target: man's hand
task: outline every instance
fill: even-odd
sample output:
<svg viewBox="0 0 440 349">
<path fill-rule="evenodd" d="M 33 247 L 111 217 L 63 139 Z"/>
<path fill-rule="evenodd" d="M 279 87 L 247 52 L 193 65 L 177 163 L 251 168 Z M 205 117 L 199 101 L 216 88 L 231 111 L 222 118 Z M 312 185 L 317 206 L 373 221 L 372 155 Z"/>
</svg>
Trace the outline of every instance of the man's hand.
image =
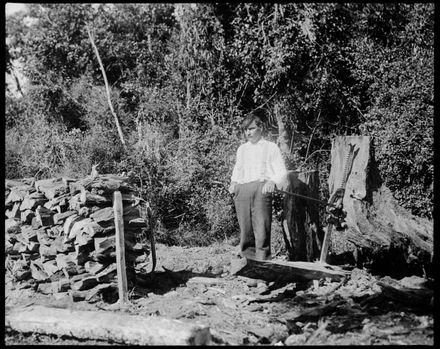
<svg viewBox="0 0 440 349">
<path fill-rule="evenodd" d="M 231 183 L 228 189 L 228 191 L 232 196 L 235 192 L 235 187 L 237 183 L 238 182 L 231 182 Z"/>
<path fill-rule="evenodd" d="M 264 183 L 262 190 L 262 194 L 272 193 L 275 189 L 275 183 L 272 181 L 270 180 Z"/>
</svg>

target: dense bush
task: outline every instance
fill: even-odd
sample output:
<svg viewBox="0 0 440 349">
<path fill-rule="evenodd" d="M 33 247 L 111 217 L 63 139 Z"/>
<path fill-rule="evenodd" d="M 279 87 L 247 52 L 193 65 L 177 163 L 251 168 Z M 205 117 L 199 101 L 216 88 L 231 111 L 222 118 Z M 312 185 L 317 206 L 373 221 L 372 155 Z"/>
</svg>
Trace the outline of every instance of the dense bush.
<svg viewBox="0 0 440 349">
<path fill-rule="evenodd" d="M 7 178 L 67 176 L 78 177 L 87 175 L 95 163 L 101 173 L 127 173 L 136 184 L 140 195 L 151 202 L 159 222 L 159 239 L 166 243 L 207 244 L 216 240 L 235 241 L 238 230 L 231 199 L 226 190 L 240 139 L 239 124 L 249 111 L 262 112 L 269 126 L 269 138 L 279 144 L 290 169 L 316 169 L 320 172 L 321 198 L 327 199 L 331 140 L 337 135 L 368 135 L 374 138 L 377 160 L 382 177 L 400 204 L 419 216 L 433 218 L 433 46 L 434 4 L 387 4 L 265 3 L 205 4 L 29 4 L 28 18 L 21 13 L 7 18 L 6 66 L 8 74 L 15 74 L 14 62 L 22 63 L 28 83 L 20 86 L 22 94 L 14 95 L 12 89 L 6 88 L 5 128 L 5 169 Z M 110 84 L 110 98 L 126 141 L 123 145 L 116 129 L 101 71 L 86 30 L 86 23 L 91 30 Z M 275 205 L 274 218 L 279 214 L 279 205 Z"/>
</svg>

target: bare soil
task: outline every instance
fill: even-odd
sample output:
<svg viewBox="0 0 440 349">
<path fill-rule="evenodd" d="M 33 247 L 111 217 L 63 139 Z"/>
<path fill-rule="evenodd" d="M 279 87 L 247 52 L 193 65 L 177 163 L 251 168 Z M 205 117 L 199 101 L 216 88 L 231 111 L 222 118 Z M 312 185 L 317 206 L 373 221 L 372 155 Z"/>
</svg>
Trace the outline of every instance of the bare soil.
<svg viewBox="0 0 440 349">
<path fill-rule="evenodd" d="M 187 322 L 204 324 L 210 326 L 214 344 L 223 345 L 299 345 L 303 344 L 324 345 L 434 345 L 433 312 L 431 306 L 417 306 L 384 297 L 378 284 L 381 278 L 371 275 L 367 270 L 352 269 L 349 277 L 342 282 L 332 282 L 321 280 L 319 288 L 315 288 L 312 282 L 280 284 L 230 275 L 229 270 L 232 261 L 236 256 L 236 247 L 226 244 L 218 244 L 207 247 L 182 247 L 157 244 L 158 263 L 155 273 L 143 275 L 141 286 L 131 291 L 130 304 L 116 308 L 103 301 L 92 304 L 85 302 L 71 302 L 67 294 L 44 295 L 22 285 L 13 283 L 7 276 L 5 286 L 5 308 L 34 304 L 84 310 L 103 309 L 147 316 L 162 316 Z M 92 340 L 78 340 L 67 336 L 57 337 L 34 333 L 25 334 L 6 330 L 5 345 L 41 344 L 60 345 L 120 345 L 125 343 L 114 343 Z"/>
</svg>

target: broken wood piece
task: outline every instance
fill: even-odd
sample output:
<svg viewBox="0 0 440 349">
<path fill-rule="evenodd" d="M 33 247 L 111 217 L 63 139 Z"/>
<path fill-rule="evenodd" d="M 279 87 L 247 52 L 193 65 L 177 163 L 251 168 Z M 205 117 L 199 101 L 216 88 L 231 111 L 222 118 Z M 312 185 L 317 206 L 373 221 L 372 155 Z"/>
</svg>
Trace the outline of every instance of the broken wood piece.
<svg viewBox="0 0 440 349">
<path fill-rule="evenodd" d="M 56 260 L 57 265 L 60 269 L 63 268 L 68 268 L 75 267 L 75 258 L 74 253 L 64 254 L 59 253 L 58 255 L 57 253 Z"/>
<path fill-rule="evenodd" d="M 63 226 L 63 230 L 65 235 L 68 236 L 72 228 L 75 223 L 84 219 L 86 219 L 85 218 L 76 214 L 73 215 L 68 217 L 67 217 L 65 221 Z"/>
<path fill-rule="evenodd" d="M 71 289 L 75 291 L 76 291 L 88 290 L 98 285 L 98 281 L 96 277 L 92 275 L 84 277 L 82 279 L 75 282 L 71 283 Z"/>
<path fill-rule="evenodd" d="M 47 201 L 43 206 L 49 209 L 53 209 L 57 206 L 61 207 L 63 212 L 64 210 L 65 212 L 65 208 L 68 207 L 69 201 L 68 201 L 70 197 L 69 194 L 65 194 L 57 197 L 55 197 L 51 200 Z"/>
<path fill-rule="evenodd" d="M 295 318 L 291 320 L 295 321 L 304 322 L 311 321 L 315 321 L 324 316 L 329 315 L 336 310 L 337 310 L 340 305 L 346 302 L 345 300 L 338 300 L 327 304 L 320 305 L 311 309 L 308 309 L 303 312 L 298 316 Z"/>
<path fill-rule="evenodd" d="M 68 205 L 69 210 L 74 210 L 78 211 L 81 207 L 82 206 L 81 201 L 81 197 L 82 193 L 79 193 L 71 197 L 70 198 L 68 201 L 69 204 Z"/>
<path fill-rule="evenodd" d="M 5 213 L 8 218 L 17 218 L 21 219 L 22 222 L 23 220 L 23 213 L 19 210 L 20 206 L 20 202 L 15 202 L 12 207 L 11 210 L 7 210 Z"/>
<path fill-rule="evenodd" d="M 32 186 L 23 182 L 22 180 L 9 179 L 5 179 L 5 189 L 9 189 L 10 190 L 16 187 L 25 191 L 32 189 Z"/>
<path fill-rule="evenodd" d="M 15 233 L 20 232 L 21 221 L 17 218 L 9 218 L 5 220 L 5 232 L 10 233 Z"/>
<path fill-rule="evenodd" d="M 245 258 L 232 261 L 231 266 L 231 274 L 253 278 L 262 279 L 266 281 L 292 282 L 299 281 L 314 280 L 324 278 L 328 278 L 334 281 L 341 281 L 348 273 L 341 268 L 336 266 L 332 266 L 323 263 L 305 262 L 295 261 L 297 262 L 285 261 L 261 261 Z"/>
<path fill-rule="evenodd" d="M 72 302 L 84 301 L 89 291 L 87 290 L 80 291 L 72 290 L 68 290 L 69 297 Z"/>
<path fill-rule="evenodd" d="M 21 203 L 20 208 L 21 211 L 30 210 L 34 211 L 38 206 L 43 206 L 48 201 L 47 198 L 45 198 L 43 194 L 39 194 L 42 196 L 40 197 L 32 198 L 28 196 L 25 197 Z"/>
<path fill-rule="evenodd" d="M 40 257 L 43 263 L 44 262 L 48 260 L 55 259 L 58 253 L 56 247 L 51 244 L 52 245 L 40 245 L 39 251 L 40 253 Z"/>
<path fill-rule="evenodd" d="M 7 205 L 11 203 L 19 202 L 23 201 L 26 195 L 26 191 L 22 191 L 16 188 L 12 188 L 5 201 L 5 205 Z"/>
<path fill-rule="evenodd" d="M 116 247 L 116 236 L 108 236 L 106 237 L 100 237 L 94 238 L 94 244 L 95 250 L 106 250 L 111 247 Z"/>
<path fill-rule="evenodd" d="M 60 237 L 57 237 L 53 240 L 51 245 L 55 248 L 57 252 L 62 253 L 74 252 L 74 247 L 72 244 L 68 244 L 64 242 L 64 238 L 62 236 L 58 236 Z"/>
<path fill-rule="evenodd" d="M 43 264 L 39 261 L 31 261 L 30 264 L 30 268 L 32 275 L 33 279 L 40 281 L 45 281 L 49 279 L 49 277 L 45 271 L 44 270 Z"/>
<path fill-rule="evenodd" d="M 20 241 L 16 241 L 13 246 L 12 249 L 14 251 L 18 254 L 22 253 L 23 252 L 27 251 L 27 245 Z"/>
<path fill-rule="evenodd" d="M 104 196 L 96 194 L 93 194 L 86 190 L 84 190 L 79 197 L 79 202 L 81 205 L 85 205 L 89 206 L 106 204 L 111 203 L 111 198 Z"/>
<path fill-rule="evenodd" d="M 208 286 L 214 285 L 225 284 L 229 282 L 227 281 L 219 278 L 201 277 L 193 277 L 189 279 L 188 278 L 187 284 L 197 284 L 210 285 Z"/>
<path fill-rule="evenodd" d="M 63 270 L 57 270 L 52 275 L 51 274 L 49 278 L 51 282 L 56 282 L 66 277 Z"/>
<path fill-rule="evenodd" d="M 75 245 L 75 261 L 77 265 L 83 265 L 86 261 L 90 260 L 90 256 L 89 255 L 93 250 L 93 245 L 91 242 L 90 244 L 82 245 Z"/>
<path fill-rule="evenodd" d="M 32 222 L 32 220 L 35 216 L 35 212 L 31 210 L 24 210 L 26 211 L 21 211 L 20 218 L 23 224 L 31 224 Z"/>
<path fill-rule="evenodd" d="M 39 251 L 40 244 L 38 242 L 34 242 L 32 241 L 30 242 L 26 245 L 29 252 L 35 252 Z"/>
<path fill-rule="evenodd" d="M 91 252 L 89 256 L 91 260 L 104 264 L 108 264 L 114 262 L 116 257 L 116 253 L 115 248 L 110 248 L 106 250 L 95 250 Z"/>
<path fill-rule="evenodd" d="M 85 219 L 78 220 L 74 222 L 69 232 L 65 232 L 65 242 L 69 242 L 73 241 L 78 234 L 79 234 L 79 232 L 85 229 L 90 225 L 92 225 L 93 221 L 91 218 L 83 218 Z"/>
<path fill-rule="evenodd" d="M 70 284 L 71 286 L 70 280 L 66 278 L 61 278 L 60 280 L 52 282 L 52 293 L 66 292 L 67 291 L 70 289 Z"/>
<path fill-rule="evenodd" d="M 94 239 L 94 238 L 87 234 L 86 232 L 82 231 L 80 233 L 76 235 L 74 244 L 77 245 L 81 246 L 86 245 L 93 243 Z"/>
<path fill-rule="evenodd" d="M 55 213 L 54 211 L 48 209 L 41 205 L 36 208 L 35 213 L 37 219 L 41 224 L 44 227 L 46 227 L 54 225 L 53 217 Z"/>
<path fill-rule="evenodd" d="M 34 229 L 29 225 L 22 225 L 21 228 L 21 234 L 25 241 L 25 243 L 34 242 L 38 242 L 38 240 L 37 231 Z"/>
<path fill-rule="evenodd" d="M 92 303 L 99 301 L 101 298 L 106 293 L 110 292 L 116 295 L 116 297 L 112 297 L 117 299 L 117 283 L 102 283 L 87 291 L 89 292 L 86 294 L 85 301 Z"/>
<path fill-rule="evenodd" d="M 53 217 L 54 224 L 63 224 L 66 218 L 75 214 L 76 214 L 76 211 L 72 210 L 68 211 L 60 213 L 56 213 Z"/>
<path fill-rule="evenodd" d="M 47 230 L 43 228 L 39 228 L 41 229 L 36 230 L 37 235 L 37 239 L 40 244 L 40 245 L 44 245 L 48 246 L 52 244 L 53 239 L 49 237 L 46 231 Z"/>
<path fill-rule="evenodd" d="M 38 229 L 42 227 L 42 225 L 38 218 L 37 217 L 33 217 L 32 220 L 31 225 L 34 229 Z"/>
<path fill-rule="evenodd" d="M 114 219 L 114 216 L 113 207 L 106 207 L 96 211 L 90 215 L 90 218 L 94 221 L 98 223 L 106 222 L 115 220 Z"/>
<path fill-rule="evenodd" d="M 95 276 L 99 282 L 109 282 L 109 280 L 112 280 L 117 274 L 117 267 L 116 263 L 112 263 L 106 267 L 98 273 Z"/>
<path fill-rule="evenodd" d="M 105 265 L 98 262 L 92 261 L 87 261 L 84 265 L 85 271 L 93 275 L 95 275 L 104 270 L 106 266 Z"/>
<path fill-rule="evenodd" d="M 39 192 L 44 193 L 45 196 L 50 200 L 57 196 L 61 195 L 67 192 L 68 188 L 66 184 L 64 183 L 63 178 L 53 178 L 51 179 L 46 179 L 35 181 L 35 187 Z"/>
<path fill-rule="evenodd" d="M 424 287 L 420 288 L 395 287 L 391 285 L 379 281 L 378 284 L 382 290 L 382 294 L 389 299 L 406 305 L 418 307 L 423 307 L 428 308 L 432 307 L 432 299 L 434 294 L 433 290 Z"/>
<path fill-rule="evenodd" d="M 60 270 L 60 269 L 57 265 L 56 260 L 49 260 L 51 261 L 44 262 L 43 265 L 43 269 L 49 277 L 53 275 L 56 271 Z"/>
<path fill-rule="evenodd" d="M 102 311 L 86 311 L 45 307 L 41 306 L 31 306 L 27 307 L 10 309 L 5 313 L 5 327 L 19 332 L 49 334 L 60 336 L 69 335 L 76 338 L 102 340 L 135 345 L 206 345 L 211 343 L 211 337 L 209 327 L 198 325 L 189 324 L 178 320 L 174 320 L 161 317 L 149 317 Z"/>
<path fill-rule="evenodd" d="M 71 277 L 70 280 L 71 284 L 81 280 L 81 279 L 92 276 L 91 274 L 85 272 L 85 273 L 78 274 Z"/>
<path fill-rule="evenodd" d="M 37 291 L 44 294 L 52 294 L 53 292 L 53 290 L 52 283 L 50 282 L 46 283 L 39 283 L 38 286 Z"/>
</svg>

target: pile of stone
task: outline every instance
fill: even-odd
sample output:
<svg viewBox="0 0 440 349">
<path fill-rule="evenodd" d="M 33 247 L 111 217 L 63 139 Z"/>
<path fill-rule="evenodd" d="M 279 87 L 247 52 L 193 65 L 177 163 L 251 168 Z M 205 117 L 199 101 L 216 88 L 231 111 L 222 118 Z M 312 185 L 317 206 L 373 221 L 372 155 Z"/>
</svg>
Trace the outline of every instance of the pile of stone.
<svg viewBox="0 0 440 349">
<path fill-rule="evenodd" d="M 152 233 L 152 219 L 150 207 L 147 202 L 136 196 L 134 187 L 130 185 L 127 178 L 110 174 L 96 174 L 79 180 L 62 177 L 35 181 L 31 178 L 20 180 L 5 180 L 5 260 L 6 276 L 21 288 L 34 287 L 37 291 L 47 294 L 58 294 L 67 292 L 73 301 L 84 300 L 91 302 L 114 299 L 117 294 L 117 282 L 115 224 L 113 202 L 114 192 L 119 191 L 122 195 L 125 244 L 125 256 L 128 286 L 132 288 L 136 285 L 136 273 L 148 271 L 150 263 L 149 239 Z"/>
</svg>

